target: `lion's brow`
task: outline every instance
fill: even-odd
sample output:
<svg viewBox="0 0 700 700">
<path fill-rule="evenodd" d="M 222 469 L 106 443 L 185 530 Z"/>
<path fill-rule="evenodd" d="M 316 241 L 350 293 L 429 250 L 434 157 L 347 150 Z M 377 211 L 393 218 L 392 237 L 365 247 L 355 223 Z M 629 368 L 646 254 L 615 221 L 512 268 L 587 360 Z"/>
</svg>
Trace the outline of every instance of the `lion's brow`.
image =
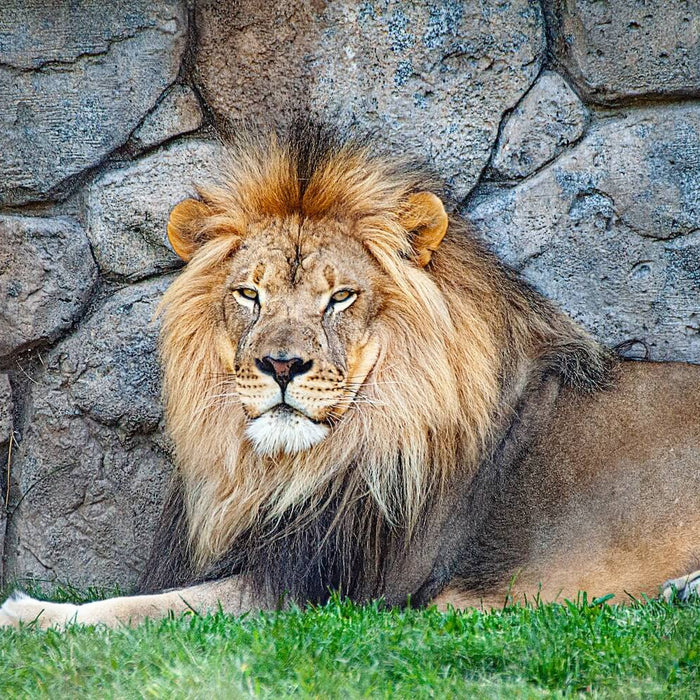
<svg viewBox="0 0 700 700">
<path fill-rule="evenodd" d="M 256 266 L 254 270 L 252 278 L 255 285 L 260 283 L 264 276 L 265 269 L 265 265 L 263 262 L 259 262 Z"/>
<path fill-rule="evenodd" d="M 288 259 L 290 270 L 290 278 L 293 285 L 300 281 L 298 273 L 300 269 L 303 269 L 303 262 L 301 250 L 299 243 L 295 247 L 294 256 Z"/>
<path fill-rule="evenodd" d="M 323 271 L 323 275 L 329 287 L 332 288 L 335 286 L 335 270 L 331 264 L 325 264 Z"/>
<path fill-rule="evenodd" d="M 302 225 L 303 219 L 298 221 L 297 226 L 296 241 L 294 247 L 294 257 L 289 259 L 290 271 L 290 277 L 292 284 L 296 284 L 298 281 L 298 270 L 303 267 L 303 262 L 301 249 L 302 247 Z"/>
</svg>

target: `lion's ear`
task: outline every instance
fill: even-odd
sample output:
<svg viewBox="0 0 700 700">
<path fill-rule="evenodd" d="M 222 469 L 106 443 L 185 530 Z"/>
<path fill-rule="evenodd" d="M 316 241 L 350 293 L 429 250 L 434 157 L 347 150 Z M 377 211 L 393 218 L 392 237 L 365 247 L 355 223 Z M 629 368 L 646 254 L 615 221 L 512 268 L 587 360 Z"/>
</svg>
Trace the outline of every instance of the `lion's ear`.
<svg viewBox="0 0 700 700">
<path fill-rule="evenodd" d="M 189 198 L 176 205 L 171 212 L 167 227 L 167 233 L 169 241 L 176 254 L 187 263 L 203 242 L 201 235 L 207 218 L 212 215 L 211 208 L 201 201 Z"/>
<path fill-rule="evenodd" d="M 448 218 L 443 203 L 435 194 L 426 191 L 413 194 L 408 197 L 400 215 L 400 221 L 402 225 L 412 236 L 411 242 L 415 255 L 414 260 L 419 266 L 424 267 L 429 263 L 433 253 L 437 249 L 444 237 L 448 227 Z"/>
</svg>

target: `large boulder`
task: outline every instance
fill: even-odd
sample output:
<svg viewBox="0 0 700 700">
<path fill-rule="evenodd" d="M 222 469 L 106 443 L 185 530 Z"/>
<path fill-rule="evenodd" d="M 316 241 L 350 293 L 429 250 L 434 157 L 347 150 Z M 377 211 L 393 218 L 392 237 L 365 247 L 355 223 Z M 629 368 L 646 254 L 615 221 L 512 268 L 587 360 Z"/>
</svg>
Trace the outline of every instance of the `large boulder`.
<svg viewBox="0 0 700 700">
<path fill-rule="evenodd" d="M 203 114 L 199 101 L 192 88 L 185 85 L 175 85 L 164 94 L 154 111 L 148 114 L 143 121 L 132 135 L 130 143 L 138 151 L 151 148 L 173 138 L 197 130 L 203 123 Z"/>
<path fill-rule="evenodd" d="M 539 4 L 524 0 L 505 0 L 495 3 L 442 1 L 409 3 L 343 0 L 332 3 L 310 3 L 299 0 L 265 3 L 247 0 L 231 4 L 207 0 L 197 3 L 198 50 L 196 64 L 202 92 L 220 119 L 269 121 L 272 115 L 288 120 L 292 112 L 310 113 L 370 130 L 392 150 L 426 157 L 460 197 L 468 193 L 489 159 L 503 113 L 514 106 L 536 78 L 546 49 L 544 22 Z"/>
<path fill-rule="evenodd" d="M 167 223 L 169 214 L 174 205 L 186 197 L 196 195 L 195 183 L 207 181 L 216 173 L 215 164 L 219 154 L 219 147 L 215 143 L 198 140 L 184 140 L 157 151 L 129 165 L 106 173 L 98 178 L 89 186 L 87 200 L 88 232 L 100 270 L 106 277 L 136 280 L 179 267 L 182 263 L 167 242 Z"/>
<path fill-rule="evenodd" d="M 56 340 L 61 333 L 70 328 L 85 308 L 97 278 L 97 269 L 91 253 L 89 242 L 83 230 L 72 220 L 61 218 L 50 219 L 14 216 L 0 216 L 0 365 L 14 354 L 31 346 Z"/>
<path fill-rule="evenodd" d="M 700 110 L 696 107 L 669 107 L 645 111 L 633 111 L 624 117 L 598 124 L 577 146 L 537 174 L 517 186 L 474 199 L 466 211 L 477 232 L 511 265 L 522 272 L 535 287 L 559 304 L 604 342 L 612 345 L 638 338 L 648 345 L 652 359 L 700 361 L 700 174 L 696 163 L 686 157 L 700 141 Z"/>
<path fill-rule="evenodd" d="M 5 0 L 0 14 L 0 160 L 4 176 L 0 180 L 0 203 L 14 204 L 63 194 L 63 180 L 98 164 L 108 154 L 123 143 L 178 74 L 187 36 L 187 13 L 182 0 L 116 0 L 106 3 L 83 0 L 53 3 L 42 0 Z"/>
<path fill-rule="evenodd" d="M 156 347 L 157 325 L 152 321 L 156 306 L 170 280 L 163 278 L 130 287 L 116 293 L 71 335 L 44 357 L 45 369 L 30 386 L 25 401 L 25 427 L 12 464 L 14 514 L 6 548 L 9 577 L 70 581 L 73 585 L 131 585 L 143 569 L 158 518 L 170 466 L 168 444 L 163 432 Z"/>
<path fill-rule="evenodd" d="M 494 171 L 505 178 L 514 179 L 526 177 L 542 167 L 581 137 L 586 127 L 588 118 L 587 110 L 578 97 L 559 74 L 544 70 L 532 88 L 504 122 L 492 163 Z"/>
<path fill-rule="evenodd" d="M 652 96 L 700 96 L 700 15 L 697 0 L 621 0 L 608 1 L 592 0 L 545 0 L 544 4 L 555 57 L 573 79 L 579 90 L 591 100 L 602 103 L 618 103 L 633 98 Z"/>
</svg>

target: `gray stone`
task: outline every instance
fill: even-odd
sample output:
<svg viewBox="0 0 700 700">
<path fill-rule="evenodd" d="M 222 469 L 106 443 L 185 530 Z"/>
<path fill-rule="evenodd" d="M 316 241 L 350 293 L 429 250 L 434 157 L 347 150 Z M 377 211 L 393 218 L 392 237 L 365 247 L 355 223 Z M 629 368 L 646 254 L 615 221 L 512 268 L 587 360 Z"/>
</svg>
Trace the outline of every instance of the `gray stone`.
<svg viewBox="0 0 700 700">
<path fill-rule="evenodd" d="M 696 0 L 616 0 L 612 1 L 586 0 L 545 0 L 544 5 L 553 42 L 555 56 L 575 82 L 579 90 L 590 100 L 602 103 L 618 103 L 631 97 L 654 96 L 687 96 L 700 94 L 700 11 Z"/>
<path fill-rule="evenodd" d="M 588 115 L 587 110 L 567 83 L 556 72 L 544 71 L 531 89 L 507 119 L 502 130 L 492 164 L 495 171 L 506 178 L 521 178 L 531 174 L 553 159 L 567 147 L 578 140 L 585 130 Z"/>
<path fill-rule="evenodd" d="M 9 442 L 11 432 L 13 425 L 13 407 L 12 392 L 8 375 L 6 374 L 0 374 L 0 446 L 4 445 Z M 0 455 L 0 464 L 3 464 L 3 459 Z"/>
<path fill-rule="evenodd" d="M 186 40 L 187 13 L 181 0 L 117 0 L 104 4 L 87 0 L 53 3 L 42 0 L 5 0 L 0 13 L 0 141 L 0 158 L 3 174 L 0 184 L 0 202 L 13 204 L 63 195 L 65 179 L 97 164 L 111 151 L 124 143 L 161 94 L 177 77 Z"/>
<path fill-rule="evenodd" d="M 163 278 L 122 289 L 104 303 L 74 334 L 60 343 L 44 359 L 45 369 L 30 386 L 26 401 L 26 424 L 12 469 L 13 491 L 19 496 L 7 545 L 8 575 L 20 579 L 28 577 L 65 581 L 78 585 L 131 585 L 143 569 L 158 518 L 170 466 L 168 442 L 164 439 L 156 351 L 157 325 L 151 321 L 158 301 L 170 279 Z"/>
<path fill-rule="evenodd" d="M 198 50 L 197 73 L 203 94 L 220 119 L 267 121 L 276 117 L 286 121 L 292 112 L 311 113 L 372 131 L 392 150 L 428 159 L 461 198 L 472 188 L 489 159 L 503 113 L 515 105 L 537 76 L 546 47 L 543 17 L 538 3 L 523 0 L 505 0 L 497 3 L 444 1 L 407 3 L 396 0 L 356 2 L 310 3 L 299 0 L 265 3 L 248 0 L 231 4 L 209 1 L 197 3 Z"/>
<path fill-rule="evenodd" d="M 610 346 L 636 337 L 647 342 L 653 359 L 700 361 L 700 174 L 696 157 L 700 140 L 700 109 L 692 106 L 630 112 L 627 117 L 605 122 L 593 129 L 578 145 L 549 166 L 516 187 L 474 201 L 467 212 L 478 233 L 494 248 L 501 258 L 520 271 L 541 292 L 558 303 Z"/>
<path fill-rule="evenodd" d="M 147 115 L 142 123 L 132 135 L 132 143 L 136 149 L 147 149 L 171 139 L 177 136 L 197 130 L 202 125 L 203 115 L 199 102 L 194 92 L 190 87 L 182 85 L 175 85 L 166 93 L 153 112 Z"/>
<path fill-rule="evenodd" d="M 91 253 L 89 242 L 83 230 L 72 220 L 58 218 L 50 219 L 14 216 L 0 216 L 0 364 L 16 352 L 40 343 L 53 341 L 73 324 L 87 304 L 97 277 L 97 269 Z"/>
<path fill-rule="evenodd" d="M 171 210 L 178 201 L 195 194 L 194 183 L 210 178 L 219 152 L 219 147 L 215 143 L 194 140 L 175 143 L 132 164 L 100 176 L 89 187 L 87 200 L 88 232 L 98 265 L 105 276 L 135 280 L 181 266 L 181 261 L 171 249 L 167 241 L 167 221 Z"/>
<path fill-rule="evenodd" d="M 11 469 L 11 451 L 14 447 L 14 442 L 10 444 L 13 428 L 13 408 L 12 391 L 8 375 L 0 373 L 0 475 L 6 474 L 8 469 Z M 3 478 L 0 488 L 0 582 L 4 581 L 4 547 L 7 519 L 6 502 L 9 496 L 6 478 Z"/>
<path fill-rule="evenodd" d="M 11 385 L 7 374 L 0 374 L 0 474 L 7 474 L 7 470 L 11 468 L 11 451 L 14 446 L 14 439 L 11 445 L 10 441 L 13 434 L 13 410 L 14 410 Z M 0 582 L 4 581 L 4 547 L 7 519 L 6 503 L 9 497 L 8 488 L 8 479 L 4 477 L 0 489 Z"/>
</svg>

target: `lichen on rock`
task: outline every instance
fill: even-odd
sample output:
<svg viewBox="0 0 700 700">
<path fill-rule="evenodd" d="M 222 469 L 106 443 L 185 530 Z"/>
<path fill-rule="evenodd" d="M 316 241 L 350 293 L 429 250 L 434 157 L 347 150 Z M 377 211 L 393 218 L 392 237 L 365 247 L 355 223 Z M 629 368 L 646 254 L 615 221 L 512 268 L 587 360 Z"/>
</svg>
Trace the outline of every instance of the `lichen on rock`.
<svg viewBox="0 0 700 700">
<path fill-rule="evenodd" d="M 233 4 L 206 1 L 197 4 L 197 23 L 200 39 L 197 55 L 197 73 L 203 94 L 221 120 L 288 120 L 293 113 L 311 113 L 372 132 L 389 149 L 428 160 L 459 197 L 465 196 L 474 185 L 490 157 L 502 115 L 516 104 L 538 75 L 546 47 L 544 23 L 539 4 L 522 0 L 507 0 L 497 3 L 466 3 L 453 0 L 413 3 L 346 0 L 332 3 L 306 3 L 299 0 L 265 3 L 246 0 Z"/>
<path fill-rule="evenodd" d="M 700 92 L 700 14 L 696 0 L 615 0 L 611 2 L 599 2 L 592 0 L 545 0 L 544 5 L 552 38 L 552 49 L 557 60 L 574 80 L 579 90 L 591 101 L 607 104 L 627 102 L 634 98 L 651 97 L 697 96 Z"/>
<path fill-rule="evenodd" d="M 528 176 L 559 155 L 564 149 L 577 141 L 583 134 L 587 123 L 588 112 L 578 97 L 559 74 L 544 70 L 534 85 L 505 121 L 496 148 L 492 164 L 494 170 L 504 178 L 516 179 Z"/>
<path fill-rule="evenodd" d="M 695 166 L 687 158 L 700 141 L 700 108 L 690 106 L 632 111 L 597 126 L 576 147 L 521 184 L 474 200 L 466 212 L 478 234 L 508 263 L 520 271 L 534 286 L 581 322 L 601 340 L 611 346 L 635 338 L 647 342 L 651 359 L 700 361 L 700 328 L 697 320 L 700 298 L 700 183 Z"/>
</svg>

